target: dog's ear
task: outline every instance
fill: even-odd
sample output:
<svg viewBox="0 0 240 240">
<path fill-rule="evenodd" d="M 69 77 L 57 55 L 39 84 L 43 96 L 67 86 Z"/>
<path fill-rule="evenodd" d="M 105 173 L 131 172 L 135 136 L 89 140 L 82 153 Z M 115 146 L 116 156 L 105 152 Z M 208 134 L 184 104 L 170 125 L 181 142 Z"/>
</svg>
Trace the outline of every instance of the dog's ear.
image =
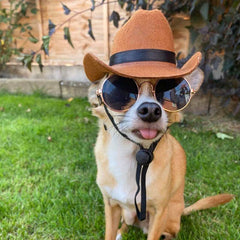
<svg viewBox="0 0 240 240">
<path fill-rule="evenodd" d="M 92 83 L 88 90 L 88 100 L 92 107 L 92 111 L 93 115 L 97 117 L 102 118 L 104 117 L 104 109 L 102 105 L 100 105 L 99 100 L 96 94 L 96 91 L 100 88 L 101 82 L 101 80 L 93 83 Z"/>
<path fill-rule="evenodd" d="M 197 92 L 202 84 L 203 83 L 204 75 L 201 69 L 200 68 L 196 68 L 191 74 L 185 76 L 184 78 L 188 81 L 191 86 L 191 88 L 195 91 L 193 92 Z M 168 117 L 168 126 L 169 126 L 176 122 L 182 122 L 183 120 L 183 116 L 181 112 L 175 112 L 171 113 L 167 113 Z"/>
<path fill-rule="evenodd" d="M 89 88 L 88 91 L 88 100 L 92 107 L 93 108 L 95 108 L 99 106 L 99 102 L 97 97 L 96 92 L 99 88 L 99 82 L 95 83 L 92 83 Z"/>
<path fill-rule="evenodd" d="M 204 76 L 203 71 L 199 68 L 196 69 L 190 74 L 186 76 L 185 75 L 186 80 L 190 83 L 191 87 L 194 91 L 195 92 L 197 92 L 202 84 L 203 82 Z"/>
</svg>

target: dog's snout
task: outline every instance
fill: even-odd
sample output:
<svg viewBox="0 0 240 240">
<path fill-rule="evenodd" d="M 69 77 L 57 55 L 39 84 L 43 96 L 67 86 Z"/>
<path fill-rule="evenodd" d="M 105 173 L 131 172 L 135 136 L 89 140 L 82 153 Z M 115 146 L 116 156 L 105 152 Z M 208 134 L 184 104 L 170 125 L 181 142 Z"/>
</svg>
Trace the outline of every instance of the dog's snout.
<svg viewBox="0 0 240 240">
<path fill-rule="evenodd" d="M 137 110 L 137 114 L 143 121 L 148 122 L 154 122 L 158 120 L 161 116 L 162 114 L 160 106 L 158 104 L 149 102 L 145 102 L 140 105 Z"/>
</svg>

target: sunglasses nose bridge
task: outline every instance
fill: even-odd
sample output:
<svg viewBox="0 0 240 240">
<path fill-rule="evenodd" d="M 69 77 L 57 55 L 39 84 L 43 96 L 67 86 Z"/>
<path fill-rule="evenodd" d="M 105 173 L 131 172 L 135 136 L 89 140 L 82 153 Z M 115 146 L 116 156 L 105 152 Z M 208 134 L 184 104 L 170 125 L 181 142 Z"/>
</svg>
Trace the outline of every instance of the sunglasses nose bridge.
<svg viewBox="0 0 240 240">
<path fill-rule="evenodd" d="M 138 85 L 139 91 L 138 95 L 143 95 L 155 97 L 155 93 L 153 84 L 148 81 L 144 81 Z"/>
</svg>

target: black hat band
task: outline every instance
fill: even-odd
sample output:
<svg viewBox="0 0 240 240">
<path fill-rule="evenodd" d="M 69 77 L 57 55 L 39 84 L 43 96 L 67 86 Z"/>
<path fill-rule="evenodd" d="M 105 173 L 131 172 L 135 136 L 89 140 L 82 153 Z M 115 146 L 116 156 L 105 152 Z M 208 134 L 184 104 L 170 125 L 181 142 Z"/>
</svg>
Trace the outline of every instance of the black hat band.
<svg viewBox="0 0 240 240">
<path fill-rule="evenodd" d="M 134 62 L 151 61 L 166 62 L 176 64 L 175 53 L 171 51 L 158 49 L 135 49 L 137 50 L 132 50 L 124 51 L 113 54 L 110 58 L 110 60 L 109 65 L 112 66 L 118 64 Z"/>
</svg>

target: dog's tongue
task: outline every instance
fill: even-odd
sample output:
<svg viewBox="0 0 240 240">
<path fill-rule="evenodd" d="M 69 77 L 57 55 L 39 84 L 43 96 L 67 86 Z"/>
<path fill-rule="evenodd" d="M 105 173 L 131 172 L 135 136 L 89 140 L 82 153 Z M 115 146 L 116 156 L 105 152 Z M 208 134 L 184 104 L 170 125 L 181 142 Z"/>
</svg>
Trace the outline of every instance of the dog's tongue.
<svg viewBox="0 0 240 240">
<path fill-rule="evenodd" d="M 140 129 L 139 131 L 144 139 L 152 139 L 156 137 L 157 135 L 157 130 L 151 129 Z"/>
</svg>

